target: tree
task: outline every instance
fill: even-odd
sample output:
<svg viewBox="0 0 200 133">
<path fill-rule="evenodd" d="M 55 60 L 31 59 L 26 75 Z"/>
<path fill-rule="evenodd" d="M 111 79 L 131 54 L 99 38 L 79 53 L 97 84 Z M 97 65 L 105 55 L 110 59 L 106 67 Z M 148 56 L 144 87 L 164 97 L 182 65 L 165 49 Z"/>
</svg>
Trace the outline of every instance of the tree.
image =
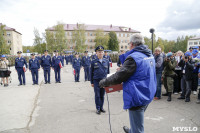
<svg viewBox="0 0 200 133">
<path fill-rule="evenodd" d="M 101 45 L 105 48 L 103 49 L 108 49 L 109 35 L 107 34 L 104 35 L 104 34 L 103 30 L 100 29 L 96 30 L 96 32 L 95 43 L 96 41 L 95 46 L 96 47 L 100 45 Z"/>
<path fill-rule="evenodd" d="M 33 52 L 43 53 L 41 43 L 42 45 L 42 40 L 43 40 L 40 36 L 38 29 L 34 28 L 34 36 L 35 36 L 34 40 L 34 44 L 33 44 L 35 48 L 34 49 L 35 51 Z"/>
<path fill-rule="evenodd" d="M 86 50 L 87 45 L 85 45 L 86 38 L 85 33 L 85 25 L 83 24 L 77 24 L 77 29 L 74 29 L 73 33 L 72 31 L 72 40 L 74 44 L 75 42 L 75 49 L 74 50 L 78 52 L 82 52 Z"/>
<path fill-rule="evenodd" d="M 64 24 L 63 24 L 60 22 L 59 21 L 55 27 L 54 25 L 55 34 L 54 35 L 55 41 L 56 49 L 61 52 L 62 51 L 67 48 L 67 38 L 66 37 L 64 28 Z"/>
<path fill-rule="evenodd" d="M 9 49 L 10 51 L 10 46 L 11 45 L 7 44 L 5 37 L 6 36 L 5 25 L 0 25 L 0 53 L 3 54 L 9 54 L 10 53 Z"/>
<path fill-rule="evenodd" d="M 27 51 L 28 49 L 30 53 L 33 52 L 34 52 L 34 46 L 23 46 L 23 53 L 27 53 Z"/>
<path fill-rule="evenodd" d="M 43 35 L 45 39 L 47 47 L 46 45 L 46 50 L 47 48 L 50 53 L 52 53 L 56 48 L 54 36 L 54 33 L 48 30 L 47 29 Z"/>
<path fill-rule="evenodd" d="M 109 39 L 108 46 L 109 50 L 115 51 L 119 51 L 119 44 L 116 33 L 112 31 L 109 33 Z"/>
</svg>

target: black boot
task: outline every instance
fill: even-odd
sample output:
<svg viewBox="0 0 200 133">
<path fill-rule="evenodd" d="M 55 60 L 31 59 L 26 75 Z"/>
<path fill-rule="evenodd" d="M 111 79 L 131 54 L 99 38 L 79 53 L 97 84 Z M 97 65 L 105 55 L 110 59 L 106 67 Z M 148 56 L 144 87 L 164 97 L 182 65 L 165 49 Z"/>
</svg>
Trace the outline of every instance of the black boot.
<svg viewBox="0 0 200 133">
<path fill-rule="evenodd" d="M 168 98 L 167 101 L 170 102 L 171 100 L 171 94 L 173 93 L 169 92 L 168 94 Z"/>
</svg>

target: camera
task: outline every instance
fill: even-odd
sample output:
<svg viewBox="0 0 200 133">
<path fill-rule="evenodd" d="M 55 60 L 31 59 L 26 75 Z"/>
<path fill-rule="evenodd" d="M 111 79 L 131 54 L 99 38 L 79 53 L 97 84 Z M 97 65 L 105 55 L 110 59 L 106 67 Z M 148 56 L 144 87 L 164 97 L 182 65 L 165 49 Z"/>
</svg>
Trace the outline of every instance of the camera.
<svg viewBox="0 0 200 133">
<path fill-rule="evenodd" d="M 186 59 L 188 59 L 187 55 L 185 58 Z"/>
</svg>

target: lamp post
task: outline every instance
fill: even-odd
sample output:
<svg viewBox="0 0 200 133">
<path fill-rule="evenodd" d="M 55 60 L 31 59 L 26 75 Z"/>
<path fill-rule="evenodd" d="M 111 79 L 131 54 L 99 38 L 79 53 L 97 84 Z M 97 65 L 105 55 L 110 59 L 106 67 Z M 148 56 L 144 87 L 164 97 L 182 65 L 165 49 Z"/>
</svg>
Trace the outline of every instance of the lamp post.
<svg viewBox="0 0 200 133">
<path fill-rule="evenodd" d="M 152 32 L 151 40 L 152 38 L 152 55 L 153 53 L 153 36 L 155 31 L 152 27 L 149 31 L 150 31 L 151 34 Z"/>
</svg>

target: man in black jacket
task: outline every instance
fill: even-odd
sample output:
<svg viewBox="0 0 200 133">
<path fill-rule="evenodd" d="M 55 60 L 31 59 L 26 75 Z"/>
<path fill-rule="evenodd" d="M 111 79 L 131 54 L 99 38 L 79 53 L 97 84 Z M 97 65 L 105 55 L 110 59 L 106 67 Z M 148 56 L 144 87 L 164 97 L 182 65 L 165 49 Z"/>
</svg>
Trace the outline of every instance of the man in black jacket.
<svg viewBox="0 0 200 133">
<path fill-rule="evenodd" d="M 190 98 L 192 83 L 192 78 L 193 70 L 194 68 L 192 64 L 192 60 L 191 58 L 192 54 L 190 52 L 186 52 L 185 55 L 185 57 L 180 61 L 178 65 L 182 68 L 182 72 L 181 85 L 182 93 L 180 97 L 177 99 L 185 99 L 185 102 L 190 102 Z"/>
<path fill-rule="evenodd" d="M 153 56 L 147 46 L 143 44 L 144 40 L 143 38 L 140 34 L 136 34 L 131 37 L 130 41 L 129 46 L 130 51 L 120 56 L 121 61 L 123 65 L 122 66 L 116 73 L 107 78 L 100 81 L 99 84 L 102 87 L 108 86 L 116 84 L 121 84 L 123 81 L 123 91 L 124 109 L 128 109 L 129 110 L 130 130 L 128 127 L 124 126 L 123 128 L 125 132 L 126 133 L 144 133 L 144 113 L 149 103 L 153 100 L 156 90 L 156 78 L 155 61 Z"/>
</svg>

